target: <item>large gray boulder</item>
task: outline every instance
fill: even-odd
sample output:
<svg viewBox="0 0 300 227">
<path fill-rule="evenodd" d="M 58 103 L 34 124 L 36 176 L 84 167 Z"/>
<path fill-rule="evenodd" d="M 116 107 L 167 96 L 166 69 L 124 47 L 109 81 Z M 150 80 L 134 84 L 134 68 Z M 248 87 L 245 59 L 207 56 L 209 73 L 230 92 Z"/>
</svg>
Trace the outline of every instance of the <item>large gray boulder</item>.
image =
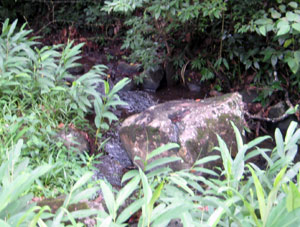
<svg viewBox="0 0 300 227">
<path fill-rule="evenodd" d="M 244 126 L 243 109 L 242 97 L 237 93 L 231 93 L 226 95 L 220 96 L 199 101 L 191 100 L 186 100 L 172 101 L 156 105 L 149 108 L 143 112 L 129 117 L 123 123 L 120 130 L 120 136 L 122 143 L 130 158 L 133 160 L 135 156 L 139 156 L 141 159 L 145 160 L 147 154 L 156 148 L 170 142 L 174 142 L 180 144 L 180 149 L 175 149 L 162 153 L 160 157 L 173 156 L 182 157 L 182 162 L 171 163 L 170 167 L 175 170 L 191 167 L 196 160 L 219 152 L 213 150 L 214 146 L 218 145 L 216 134 L 220 135 L 224 139 L 232 153 L 233 157 L 236 153 L 236 148 L 235 135 L 230 122 L 231 120 L 241 132 Z M 136 163 L 143 167 L 142 161 Z"/>
</svg>

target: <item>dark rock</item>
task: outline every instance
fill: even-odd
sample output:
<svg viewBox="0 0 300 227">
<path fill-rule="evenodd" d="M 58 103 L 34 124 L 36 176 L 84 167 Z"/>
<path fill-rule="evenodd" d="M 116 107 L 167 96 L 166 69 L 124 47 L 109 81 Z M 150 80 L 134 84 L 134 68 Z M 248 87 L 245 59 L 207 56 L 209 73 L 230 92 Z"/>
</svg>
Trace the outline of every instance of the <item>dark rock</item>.
<svg viewBox="0 0 300 227">
<path fill-rule="evenodd" d="M 161 82 L 164 76 L 164 71 L 162 67 L 163 66 L 158 66 L 153 70 L 148 70 L 145 72 L 143 73 L 146 75 L 144 79 L 143 77 L 143 88 L 146 90 L 150 91 L 155 92 L 160 85 Z"/>
<path fill-rule="evenodd" d="M 286 112 L 286 108 L 285 103 L 281 101 L 282 102 L 279 102 L 275 105 L 270 107 L 269 109 L 268 116 L 270 118 L 276 118 L 280 117 Z"/>
<path fill-rule="evenodd" d="M 257 90 L 253 89 L 254 90 L 243 90 L 239 92 L 241 94 L 243 102 L 246 103 L 251 103 L 257 98 L 259 94 Z"/>
<path fill-rule="evenodd" d="M 198 83 L 186 82 L 186 84 L 188 88 L 191 92 L 200 92 L 201 90 L 201 85 Z"/>
<path fill-rule="evenodd" d="M 132 76 L 135 75 L 139 74 L 140 66 L 141 65 L 134 64 L 132 65 L 122 61 L 120 61 L 119 63 L 118 61 L 117 72 L 118 73 L 122 75 Z"/>
<path fill-rule="evenodd" d="M 289 126 L 292 121 L 296 121 L 297 123 L 297 118 L 295 115 L 291 115 L 278 122 L 272 123 L 268 123 L 272 125 L 270 126 L 272 133 L 277 128 L 281 131 L 284 136 L 285 136 L 286 133 Z M 268 116 L 270 118 L 278 118 L 284 115 L 288 108 L 282 100 L 281 102 L 279 102 L 275 105 L 270 107 L 269 109 Z"/>
<path fill-rule="evenodd" d="M 112 185 L 116 187 L 121 187 L 121 179 L 124 172 L 124 167 L 118 161 L 107 155 L 100 157 L 100 164 L 97 164 L 96 167 L 98 170 L 96 173 L 96 178 L 99 179 L 105 179 Z"/>
<path fill-rule="evenodd" d="M 151 107 L 140 114 L 136 114 L 126 119 L 123 123 L 120 130 L 120 137 L 123 145 L 132 161 L 137 155 L 144 161 L 148 152 L 170 142 L 174 142 L 180 144 L 180 149 L 172 150 L 162 153 L 160 157 L 165 157 L 176 156 L 182 158 L 183 162 L 172 163 L 170 167 L 175 170 L 191 167 L 196 160 L 214 154 L 220 154 L 216 151 L 212 151 L 212 148 L 218 144 L 216 134 L 220 135 L 224 140 L 231 151 L 233 156 L 236 154 L 236 145 L 235 136 L 230 121 L 234 123 L 241 132 L 244 126 L 243 109 L 242 97 L 237 93 L 232 93 L 226 95 L 203 100 L 199 102 L 192 100 L 171 101 Z M 143 166 L 140 161 L 138 165 Z"/>
<path fill-rule="evenodd" d="M 81 65 L 68 69 L 68 72 L 73 75 L 80 75 L 84 74 L 85 70 L 83 66 Z"/>
<path fill-rule="evenodd" d="M 121 100 L 125 101 L 128 105 L 118 107 L 118 109 L 126 112 L 127 116 L 131 114 L 138 113 L 139 113 L 154 105 L 158 104 L 157 103 L 152 95 L 144 91 L 122 91 L 118 93 Z"/>
<path fill-rule="evenodd" d="M 167 63 L 165 69 L 165 73 L 167 84 L 168 87 L 172 87 L 176 85 L 177 83 L 176 78 L 175 80 L 176 71 L 172 62 L 170 61 L 168 62 Z"/>
</svg>

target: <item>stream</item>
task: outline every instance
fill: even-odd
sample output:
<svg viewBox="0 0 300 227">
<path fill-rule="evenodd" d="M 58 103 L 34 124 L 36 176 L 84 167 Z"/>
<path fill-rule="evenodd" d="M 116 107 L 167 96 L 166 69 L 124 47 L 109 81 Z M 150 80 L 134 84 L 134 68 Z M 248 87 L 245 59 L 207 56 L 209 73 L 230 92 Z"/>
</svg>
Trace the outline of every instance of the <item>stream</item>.
<svg viewBox="0 0 300 227">
<path fill-rule="evenodd" d="M 119 122 L 114 122 L 111 126 L 110 130 L 105 133 L 104 139 L 109 138 L 109 140 L 104 147 L 104 154 L 100 158 L 100 164 L 96 164 L 97 170 L 94 177 L 96 179 L 106 179 L 110 184 L 116 188 L 121 188 L 121 178 L 125 172 L 134 167 L 126 152 L 123 148 L 119 136 L 119 129 L 122 121 L 129 116 L 143 111 L 150 107 L 159 103 L 163 103 L 167 101 L 183 99 L 201 99 L 206 97 L 206 92 L 195 92 L 189 91 L 186 87 L 179 85 L 168 88 L 162 81 L 162 86 L 155 92 L 146 91 L 138 88 L 123 90 L 118 93 L 119 97 L 129 105 L 119 107 L 115 110 L 112 110 L 115 115 L 119 118 Z M 105 54 L 89 54 L 84 56 L 79 61 L 83 67 L 76 70 L 73 74 L 82 74 L 91 69 L 93 65 L 100 64 L 105 64 L 108 68 L 107 72 L 111 77 L 114 83 L 126 76 L 132 78 L 130 74 L 135 73 L 131 68 L 127 69 L 124 65 L 124 61 L 116 61 L 116 59 L 108 62 Z"/>
<path fill-rule="evenodd" d="M 94 179 L 106 179 L 114 188 L 122 188 L 121 179 L 123 174 L 134 167 L 126 152 L 123 148 L 119 136 L 119 131 L 122 121 L 133 114 L 139 113 L 154 105 L 172 100 L 189 99 L 203 99 L 208 96 L 209 88 L 207 85 L 202 85 L 199 93 L 197 92 L 189 91 L 186 87 L 179 85 L 171 87 L 167 87 L 163 80 L 161 85 L 156 92 L 151 92 L 144 90 L 142 90 L 138 87 L 130 88 L 125 89 L 118 93 L 120 98 L 128 104 L 127 106 L 120 106 L 115 110 L 111 111 L 119 118 L 119 122 L 113 122 L 109 130 L 104 135 L 103 139 L 110 138 L 104 147 L 104 154 L 100 158 L 100 164 L 96 164 L 97 171 L 95 172 Z M 124 61 L 120 61 L 116 58 L 108 62 L 106 54 L 90 54 L 85 56 L 79 61 L 83 66 L 83 67 L 78 74 L 82 74 L 86 72 L 94 65 L 99 64 L 103 64 L 108 67 L 107 74 L 111 75 L 112 82 L 115 83 L 125 77 L 133 78 L 135 71 L 131 69 L 129 63 L 126 70 L 126 62 L 124 67 Z M 275 143 L 267 141 L 264 147 L 272 148 Z"/>
</svg>

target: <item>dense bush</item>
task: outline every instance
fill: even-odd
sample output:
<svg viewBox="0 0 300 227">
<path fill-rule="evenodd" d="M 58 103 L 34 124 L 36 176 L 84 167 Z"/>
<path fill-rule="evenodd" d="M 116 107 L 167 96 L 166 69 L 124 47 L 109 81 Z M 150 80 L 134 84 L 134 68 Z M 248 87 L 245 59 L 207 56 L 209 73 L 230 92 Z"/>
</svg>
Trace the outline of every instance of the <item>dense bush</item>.
<svg viewBox="0 0 300 227">
<path fill-rule="evenodd" d="M 0 167 L 0 202 L 0 223 L 5 226 L 15 226 L 14 223 L 25 224 L 30 223 L 34 226 L 37 222 L 40 226 L 54 226 L 61 225 L 70 220 L 73 226 L 77 226 L 76 218 L 93 215 L 97 222 L 97 226 L 125 226 L 128 221 L 136 220 L 139 226 L 167 226 L 171 220 L 178 220 L 185 226 L 296 226 L 300 225 L 299 208 L 300 191 L 299 187 L 300 175 L 300 164 L 295 162 L 300 136 L 300 129 L 296 129 L 297 125 L 294 121 L 290 126 L 284 140 L 278 128 L 275 133 L 276 147 L 272 150 L 257 147 L 260 143 L 269 138 L 268 136 L 258 138 L 244 145 L 241 136 L 237 128 L 233 125 L 236 136 L 238 152 L 233 160 L 224 141 L 218 136 L 219 146 L 214 149 L 221 151 L 219 155 L 209 156 L 197 161 L 192 168 L 175 172 L 168 167 L 160 166 L 180 159 L 169 157 L 156 160 L 148 164 L 148 160 L 169 149 L 179 147 L 175 144 L 169 144 L 156 149 L 149 154 L 144 162 L 144 169 L 132 170 L 124 175 L 122 181 L 125 185 L 116 194 L 108 183 L 101 181 L 100 185 L 106 207 L 106 211 L 90 209 L 71 212 L 67 210 L 68 206 L 88 197 L 94 194 L 99 189 L 96 187 L 82 188 L 93 174 L 87 173 L 72 187 L 62 207 L 54 214 L 49 213 L 50 207 L 38 207 L 33 203 L 26 203 L 31 199 L 30 195 L 22 197 L 22 193 L 29 189 L 35 179 L 54 167 L 50 165 L 44 165 L 32 171 L 27 167 L 28 163 L 27 159 L 20 160 L 22 141 L 10 149 L 7 157 Z M 207 169 L 202 166 L 206 163 L 217 160 L 221 155 L 222 167 L 212 169 Z M 263 170 L 250 160 L 256 157 L 265 159 L 267 165 Z"/>
<path fill-rule="evenodd" d="M 24 139 L 24 148 L 22 152 L 22 157 L 30 157 L 30 166 L 34 167 L 45 164 L 55 164 L 54 170 L 43 178 L 43 184 L 48 195 L 55 195 L 68 191 L 73 183 L 86 171 L 91 168 L 95 157 L 87 154 L 77 154 L 73 151 L 67 149 L 55 135 L 62 123 L 66 127 L 72 125 L 78 129 L 86 128 L 98 138 L 96 145 L 100 147 L 102 131 L 108 129 L 111 122 L 118 119 L 114 114 L 110 112 L 110 108 L 124 104 L 116 93 L 128 83 L 128 79 L 124 79 L 110 89 L 108 83 L 105 79 L 105 66 L 99 64 L 76 80 L 67 70 L 77 66 L 76 60 L 80 59 L 78 55 L 83 44 L 72 46 L 72 42 L 64 46 L 60 45 L 56 46 L 39 48 L 33 38 L 28 38 L 30 31 L 24 30 L 24 26 L 16 32 L 17 21 L 10 25 L 7 19 L 2 28 L 2 33 L 0 37 L 0 106 L 1 110 L 0 117 L 0 162 L 5 157 L 6 149 L 20 139 Z M 84 116 L 95 108 L 95 124 L 98 130 L 94 133 L 92 128 L 88 128 L 88 122 Z M 105 87 L 105 91 L 102 95 L 95 90 L 99 83 Z M 40 191 L 40 187 L 36 187 L 36 191 Z"/>
<path fill-rule="evenodd" d="M 125 1 L 115 0 L 106 2 L 105 11 L 128 14 L 125 24 L 130 26 L 122 47 L 132 49 L 131 60 L 141 62 L 145 68 L 150 68 L 155 65 L 171 61 L 181 72 L 183 83 L 185 75 L 181 69 L 190 64 L 192 69 L 200 72 L 201 80 L 216 79 L 222 89 L 227 90 L 239 84 L 245 86 L 244 76 L 254 74 L 253 83 L 257 86 L 266 88 L 261 99 L 266 99 L 275 91 L 286 89 L 291 92 L 295 89 L 299 92 L 299 54 L 300 20 L 299 7 L 297 2 L 287 0 L 275 1 L 260 1 L 256 0 L 246 1 L 233 0 L 225 1 L 221 0 L 215 1 L 208 0 L 200 1 L 183 1 L 179 0 L 169 1 Z"/>
<path fill-rule="evenodd" d="M 274 92 L 286 90 L 298 98 L 295 90 L 299 91 L 299 29 L 300 19 L 298 2 L 289 0 L 267 1 L 252 0 L 248 1 L 236 0 L 226 1 L 222 0 L 186 1 L 179 0 L 149 1 L 137 0 L 85 1 L 80 0 L 75 2 L 63 1 L 36 2 L 28 7 L 32 3 L 18 4 L 18 2 L 4 1 L 1 6 L 0 15 L 4 20 L 7 16 L 25 18 L 31 23 L 42 20 L 44 24 L 52 23 L 56 25 L 75 26 L 79 28 L 96 28 L 95 32 L 101 37 L 112 27 L 127 29 L 122 47 L 131 49 L 130 61 L 141 63 L 145 69 L 151 69 L 157 64 L 169 65 L 167 63 L 172 62 L 177 69 L 176 79 L 181 77 L 185 83 L 185 68 L 199 72 L 200 80 L 213 80 L 216 89 L 230 90 L 234 86 L 245 86 L 247 82 L 246 76 L 254 74 L 251 83 L 262 88 L 261 100 L 266 101 Z M 39 8 L 39 15 L 45 15 L 43 19 L 36 20 L 35 6 Z M 114 25 L 117 20 L 120 25 Z M 106 12 L 113 13 L 107 16 Z M 68 18 L 67 22 L 64 18 Z"/>
<path fill-rule="evenodd" d="M 101 186 L 108 212 L 100 214 L 100 221 L 111 226 L 122 226 L 130 216 L 140 208 L 142 212 L 138 217 L 138 226 L 166 226 L 172 219 L 179 219 L 184 226 L 298 226 L 300 222 L 298 200 L 300 195 L 299 186 L 300 174 L 299 170 L 300 164 L 293 162 L 297 153 L 300 136 L 300 129 L 296 129 L 297 125 L 294 121 L 290 126 L 284 140 L 278 128 L 275 133 L 276 146 L 273 150 L 257 148 L 261 142 L 270 138 L 267 136 L 258 138 L 244 145 L 241 136 L 237 128 L 233 125 L 237 140 L 238 152 L 233 160 L 224 141 L 218 136 L 219 146 L 214 149 L 220 151 L 223 166 L 214 170 L 204 168 L 203 164 L 212 161 L 217 160 L 220 156 L 209 156 L 197 161 L 192 168 L 175 172 L 165 167 L 158 168 L 163 164 L 175 161 L 170 158 L 162 158 L 147 165 L 147 160 L 169 149 L 177 147 L 177 144 L 170 144 L 152 151 L 145 160 L 145 169 L 133 170 L 123 175 L 123 182 L 129 182 L 117 193 L 116 198 L 105 182 L 101 182 Z M 123 212 L 118 215 L 118 209 L 128 196 L 133 201 Z M 255 157 L 265 159 L 267 164 L 264 170 L 251 161 Z"/>
</svg>

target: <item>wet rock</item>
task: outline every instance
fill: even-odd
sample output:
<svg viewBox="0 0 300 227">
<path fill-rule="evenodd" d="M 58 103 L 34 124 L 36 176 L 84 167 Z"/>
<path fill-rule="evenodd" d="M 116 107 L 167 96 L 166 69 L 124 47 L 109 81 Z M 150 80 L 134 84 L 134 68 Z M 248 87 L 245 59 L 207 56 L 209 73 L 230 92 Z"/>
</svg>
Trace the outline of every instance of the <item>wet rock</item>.
<svg viewBox="0 0 300 227">
<path fill-rule="evenodd" d="M 75 75 L 80 75 L 84 74 L 85 70 L 83 66 L 81 65 L 74 67 L 67 70 L 70 74 Z"/>
<path fill-rule="evenodd" d="M 201 85 L 198 83 L 187 82 L 186 84 L 189 90 L 189 91 L 194 92 L 200 92 L 201 90 Z"/>
<path fill-rule="evenodd" d="M 284 103 L 285 102 L 280 101 L 282 102 L 279 102 L 275 105 L 270 107 L 269 109 L 268 116 L 270 118 L 277 118 L 281 116 L 285 113 L 286 109 L 286 107 Z"/>
<path fill-rule="evenodd" d="M 122 146 L 119 136 L 118 129 L 115 131 L 114 129 L 112 130 L 105 135 L 110 138 L 108 142 L 105 145 L 105 150 L 111 158 L 115 159 L 121 166 L 125 168 L 133 165 L 127 153 Z"/>
<path fill-rule="evenodd" d="M 245 90 L 240 91 L 240 93 L 242 97 L 243 102 L 248 104 L 249 103 L 255 102 L 254 101 L 258 96 L 259 94 L 257 90 L 256 89 L 248 90 L 245 89 Z"/>
<path fill-rule="evenodd" d="M 90 151 L 90 146 L 87 133 L 80 131 L 74 128 L 70 127 L 71 128 L 61 130 L 61 131 L 57 133 L 56 138 L 64 144 L 69 150 L 73 150 L 77 152 L 81 153 L 85 151 L 87 152 Z"/>
<path fill-rule="evenodd" d="M 220 154 L 216 151 L 212 151 L 212 148 L 218 144 L 216 134 L 220 135 L 225 141 L 233 156 L 236 154 L 236 147 L 235 136 L 230 121 L 234 123 L 241 132 L 244 125 L 242 97 L 237 93 L 232 93 L 226 95 L 203 100 L 199 102 L 192 100 L 186 100 L 172 101 L 157 105 L 149 108 L 140 114 L 136 114 L 126 119 L 123 123 L 120 130 L 120 137 L 123 145 L 132 160 L 138 155 L 144 161 L 147 154 L 156 148 L 170 142 L 174 142 L 180 144 L 180 149 L 175 149 L 162 153 L 159 157 L 165 157 L 176 156 L 182 158 L 183 161 L 170 164 L 170 167 L 175 170 L 191 167 L 196 160 L 214 154 Z M 139 162 L 137 164 L 143 167 L 143 163 Z"/>
<path fill-rule="evenodd" d="M 115 187 L 121 187 L 121 179 L 123 175 L 124 171 L 124 168 L 118 161 L 107 155 L 106 156 L 102 156 L 99 161 L 100 161 L 100 164 L 97 164 L 96 167 L 98 170 L 95 177 L 97 179 L 106 179 L 109 183 Z"/>
<path fill-rule="evenodd" d="M 175 80 L 176 71 L 172 62 L 170 61 L 168 62 L 167 62 L 165 70 L 165 74 L 167 82 L 167 86 L 170 87 L 172 87 L 176 85 L 177 83 L 176 78 Z"/>
<path fill-rule="evenodd" d="M 277 127 L 284 135 L 285 135 L 289 126 L 292 121 L 296 121 L 297 123 L 297 118 L 295 115 L 291 115 L 286 118 L 278 122 L 272 123 L 268 123 L 272 125 L 270 126 L 269 126 L 272 132 L 274 132 Z M 288 108 L 283 101 L 281 101 L 274 105 L 269 108 L 268 117 L 271 118 L 276 118 L 280 117 L 284 115 Z"/>
<path fill-rule="evenodd" d="M 121 74 L 122 75 L 131 76 L 139 74 L 140 66 L 141 65 L 135 64 L 129 64 L 125 62 L 121 61 L 119 63 L 118 61 L 117 69 L 117 73 Z"/>
<path fill-rule="evenodd" d="M 138 113 L 139 113 L 154 105 L 158 104 L 157 103 L 152 95 L 144 91 L 122 91 L 118 93 L 120 98 L 128 104 L 129 105 L 123 106 L 119 106 L 118 109 L 119 111 L 123 112 L 127 112 L 124 114 L 127 116 L 131 114 Z M 117 113 L 117 117 L 121 115 L 121 112 Z"/>
<path fill-rule="evenodd" d="M 164 76 L 164 71 L 162 67 L 163 66 L 157 66 L 155 69 L 149 70 L 143 73 L 147 76 L 144 78 L 143 79 L 143 88 L 146 90 L 150 91 L 155 92 L 160 85 L 161 82 Z"/>
</svg>

